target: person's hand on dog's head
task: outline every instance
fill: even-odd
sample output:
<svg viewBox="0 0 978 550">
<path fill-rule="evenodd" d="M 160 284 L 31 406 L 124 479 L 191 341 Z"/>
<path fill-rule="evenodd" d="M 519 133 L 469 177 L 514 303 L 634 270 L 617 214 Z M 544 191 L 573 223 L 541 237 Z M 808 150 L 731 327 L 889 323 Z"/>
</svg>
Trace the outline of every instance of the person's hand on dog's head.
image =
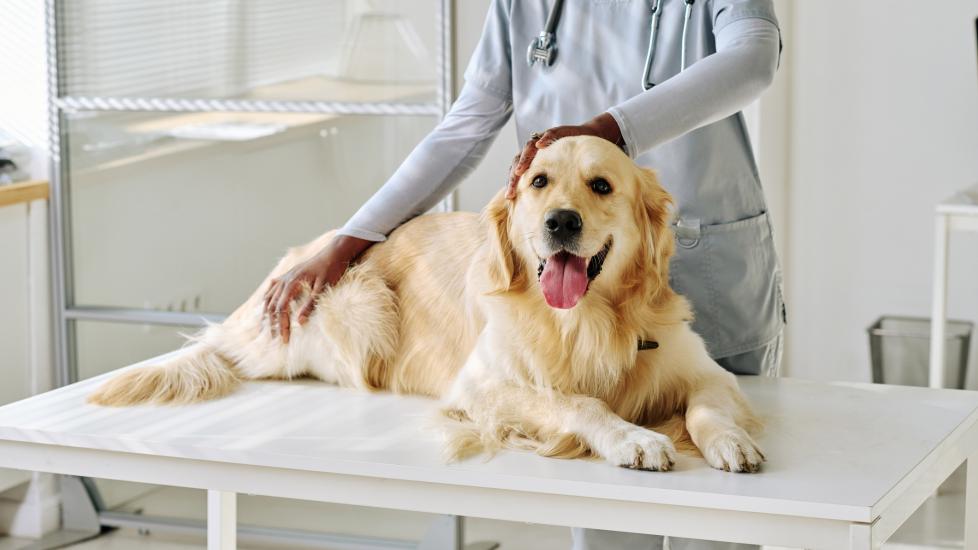
<svg viewBox="0 0 978 550">
<path fill-rule="evenodd" d="M 516 155 L 510 170 L 510 175 L 506 195 L 507 199 L 515 199 L 517 182 L 530 166 L 538 150 L 548 146 L 560 138 L 581 135 L 590 135 L 600 137 L 609 141 L 620 147 L 624 146 L 620 128 L 615 119 L 608 113 L 603 113 L 581 125 L 558 126 L 541 133 L 533 133 L 524 146 L 522 151 Z"/>
</svg>

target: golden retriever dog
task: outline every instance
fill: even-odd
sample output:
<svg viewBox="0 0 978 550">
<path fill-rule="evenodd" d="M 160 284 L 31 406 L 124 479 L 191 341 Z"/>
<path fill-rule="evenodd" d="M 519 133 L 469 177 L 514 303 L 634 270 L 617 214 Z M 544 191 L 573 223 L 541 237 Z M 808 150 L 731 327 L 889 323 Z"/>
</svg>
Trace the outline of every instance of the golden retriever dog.
<svg viewBox="0 0 978 550">
<path fill-rule="evenodd" d="M 545 456 L 572 457 L 595 455 L 626 468 L 663 471 L 673 468 L 677 442 L 695 446 L 712 467 L 735 472 L 756 472 L 765 458 L 750 434 L 758 425 L 735 379 L 711 359 L 700 337 L 690 329 L 691 310 L 686 300 L 670 289 L 668 271 L 674 237 L 670 227 L 671 199 L 651 171 L 638 167 L 613 144 L 593 136 L 562 138 L 539 152 L 509 198 L 502 190 L 479 216 L 467 212 L 423 215 L 395 230 L 387 241 L 371 247 L 337 284 L 319 295 L 316 309 L 305 325 L 295 324 L 289 344 L 274 336 L 263 316 L 263 296 L 271 280 L 320 250 L 334 235 L 333 231 L 288 252 L 251 297 L 222 323 L 205 329 L 184 353 L 161 364 L 125 370 L 89 396 L 92 403 L 120 406 L 145 402 L 184 403 L 224 396 L 243 380 L 310 376 L 343 386 L 431 396 L 441 399 L 447 456 L 452 459 L 507 447 L 529 448 Z"/>
</svg>

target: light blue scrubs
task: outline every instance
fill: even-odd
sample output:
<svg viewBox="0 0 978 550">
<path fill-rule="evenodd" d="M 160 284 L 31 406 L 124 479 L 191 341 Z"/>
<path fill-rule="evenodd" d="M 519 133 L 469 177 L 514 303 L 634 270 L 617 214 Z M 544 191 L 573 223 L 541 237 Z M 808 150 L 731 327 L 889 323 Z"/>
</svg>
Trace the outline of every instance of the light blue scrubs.
<svg viewBox="0 0 978 550">
<path fill-rule="evenodd" d="M 735 355 L 774 344 L 784 325 L 780 270 L 773 242 L 771 225 L 743 117 L 739 112 L 641 152 L 633 150 L 628 128 L 622 128 L 626 145 L 638 164 L 656 169 L 664 186 L 675 196 L 678 206 L 677 253 L 671 265 L 673 286 L 692 301 L 696 317 L 694 326 L 715 359 Z M 556 32 L 557 60 L 550 68 L 525 63 L 526 46 L 543 29 L 552 1 L 520 0 L 495 3 L 480 43 L 466 73 L 466 82 L 511 99 L 521 144 L 534 132 L 565 124 L 578 124 L 609 109 L 620 124 L 629 116 L 627 101 L 643 93 L 640 80 L 644 70 L 651 18 L 649 2 L 638 0 L 567 0 Z M 686 40 L 686 60 L 690 71 L 700 60 L 716 52 L 715 29 L 743 19 L 755 18 L 778 24 L 770 1 L 716 1 L 694 2 Z M 663 0 L 651 81 L 661 86 L 680 72 L 681 40 L 685 4 L 682 0 Z M 664 122 L 682 125 L 682 112 Z M 761 367 L 747 369 L 750 374 L 759 374 Z"/>
</svg>

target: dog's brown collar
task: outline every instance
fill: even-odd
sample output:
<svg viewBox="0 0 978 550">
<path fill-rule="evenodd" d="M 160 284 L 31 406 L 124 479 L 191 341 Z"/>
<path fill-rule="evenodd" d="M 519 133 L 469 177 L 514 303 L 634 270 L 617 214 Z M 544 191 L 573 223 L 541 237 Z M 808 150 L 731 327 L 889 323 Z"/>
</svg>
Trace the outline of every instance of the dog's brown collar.
<svg viewBox="0 0 978 550">
<path fill-rule="evenodd" d="M 657 349 L 659 347 L 659 343 L 653 340 L 649 340 L 639 339 L 638 342 L 638 351 Z"/>
</svg>

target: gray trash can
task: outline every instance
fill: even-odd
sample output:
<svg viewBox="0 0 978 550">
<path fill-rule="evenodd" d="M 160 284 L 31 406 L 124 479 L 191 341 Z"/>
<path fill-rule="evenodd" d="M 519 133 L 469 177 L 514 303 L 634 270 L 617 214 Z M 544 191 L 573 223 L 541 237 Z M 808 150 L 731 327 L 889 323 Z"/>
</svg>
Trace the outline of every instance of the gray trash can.
<svg viewBox="0 0 978 550">
<path fill-rule="evenodd" d="M 870 341 L 873 382 L 900 385 L 929 386 L 930 318 L 884 316 L 867 329 Z M 946 322 L 945 367 L 945 379 L 947 387 L 963 389 L 966 383 L 968 359 L 973 323 L 968 321 L 950 320 Z"/>
</svg>

